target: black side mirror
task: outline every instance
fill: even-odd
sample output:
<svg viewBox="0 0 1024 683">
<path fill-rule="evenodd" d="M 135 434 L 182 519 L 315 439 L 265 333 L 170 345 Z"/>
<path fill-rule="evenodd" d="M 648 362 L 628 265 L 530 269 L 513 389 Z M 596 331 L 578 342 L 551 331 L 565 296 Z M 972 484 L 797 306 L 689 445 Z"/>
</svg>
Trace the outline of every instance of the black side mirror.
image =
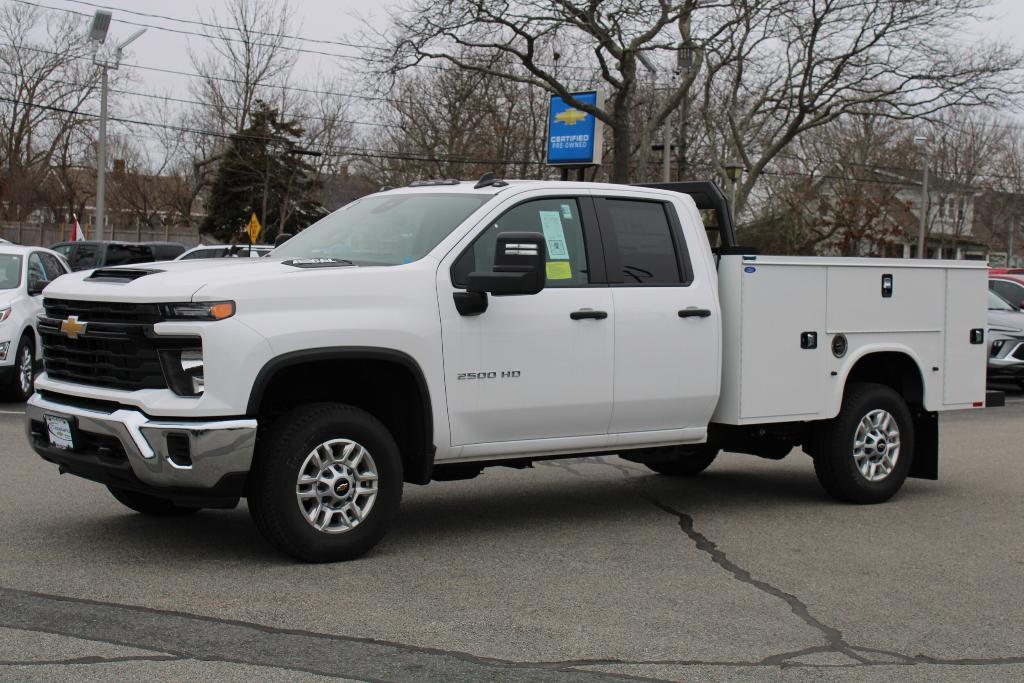
<svg viewBox="0 0 1024 683">
<path fill-rule="evenodd" d="M 36 296 L 42 294 L 42 293 L 46 286 L 50 284 L 50 280 L 35 280 L 28 283 L 27 292 L 30 296 Z"/>
<path fill-rule="evenodd" d="M 487 293 L 498 295 L 534 295 L 543 289 L 546 281 L 546 244 L 542 234 L 530 232 L 507 232 L 497 235 L 494 263 L 494 272 L 473 272 L 467 275 L 467 291 L 455 292 L 453 296 L 457 311 L 464 316 L 478 315 L 486 311 L 488 306 Z"/>
<path fill-rule="evenodd" d="M 274 246 L 275 248 L 279 246 L 287 241 L 294 236 L 290 233 L 279 233 L 276 237 L 274 241 Z"/>
<path fill-rule="evenodd" d="M 496 295 L 530 295 L 538 293 L 544 288 L 545 282 L 546 244 L 542 234 L 527 232 L 508 232 L 497 235 L 494 263 L 494 272 L 472 272 L 467 277 L 467 289 L 471 292 L 486 292 Z"/>
</svg>

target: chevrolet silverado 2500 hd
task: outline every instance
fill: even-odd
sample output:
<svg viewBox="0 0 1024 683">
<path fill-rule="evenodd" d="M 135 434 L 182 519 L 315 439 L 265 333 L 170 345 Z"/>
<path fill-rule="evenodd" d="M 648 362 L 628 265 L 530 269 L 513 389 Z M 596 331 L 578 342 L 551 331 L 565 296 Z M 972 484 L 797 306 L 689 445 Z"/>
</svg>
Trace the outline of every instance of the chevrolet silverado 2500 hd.
<svg viewBox="0 0 1024 683">
<path fill-rule="evenodd" d="M 141 513 L 178 516 L 206 507 L 232 507 L 244 496 L 257 526 L 275 547 L 306 561 L 356 558 L 380 540 L 398 507 L 404 484 L 472 477 L 487 465 L 525 466 L 544 458 L 616 453 L 668 476 L 693 476 L 708 466 L 721 449 L 779 459 L 797 445 L 810 455 L 823 488 L 838 500 L 875 504 L 893 496 L 908 477 L 937 478 L 938 412 L 982 406 L 985 396 L 986 269 L 972 262 L 758 256 L 737 247 L 723 196 L 710 182 L 651 187 L 536 181 L 507 182 L 486 178 L 478 182 L 440 181 L 378 192 L 348 205 L 305 230 L 264 259 L 171 262 L 101 269 L 64 276 L 47 287 L 39 325 L 46 365 L 27 408 L 27 436 L 37 453 L 64 471 L 105 484 L 119 501 Z"/>
</svg>

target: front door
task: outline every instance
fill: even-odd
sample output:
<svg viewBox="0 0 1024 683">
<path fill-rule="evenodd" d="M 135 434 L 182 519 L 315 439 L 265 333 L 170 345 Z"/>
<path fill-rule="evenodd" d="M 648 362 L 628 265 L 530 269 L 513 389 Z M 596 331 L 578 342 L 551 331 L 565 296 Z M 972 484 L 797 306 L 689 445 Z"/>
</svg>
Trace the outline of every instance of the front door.
<svg viewBox="0 0 1024 683">
<path fill-rule="evenodd" d="M 495 444 L 479 452 L 494 455 L 517 452 L 515 442 L 572 437 L 595 437 L 591 444 L 603 443 L 611 413 L 614 314 L 610 289 L 600 284 L 603 267 L 591 200 L 587 197 L 545 197 L 523 201 L 486 221 L 453 255 L 453 261 L 439 269 L 438 288 L 442 321 L 444 367 L 452 445 Z M 468 272 L 492 271 L 497 234 L 512 231 L 541 232 L 545 237 L 547 249 L 546 288 L 532 296 L 488 296 L 488 309 L 480 315 L 462 317 L 454 306 L 452 294 L 461 289 Z M 559 441 L 549 442 L 557 450 Z"/>
</svg>

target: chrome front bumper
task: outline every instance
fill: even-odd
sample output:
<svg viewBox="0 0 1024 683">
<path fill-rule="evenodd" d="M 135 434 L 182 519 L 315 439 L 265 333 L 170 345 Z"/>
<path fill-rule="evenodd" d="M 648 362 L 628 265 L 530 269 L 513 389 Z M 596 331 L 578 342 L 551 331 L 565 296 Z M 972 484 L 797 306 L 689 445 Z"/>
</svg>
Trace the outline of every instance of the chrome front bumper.
<svg viewBox="0 0 1024 683">
<path fill-rule="evenodd" d="M 212 489 L 232 475 L 244 475 L 251 468 L 258 421 L 251 419 L 189 421 L 153 419 L 135 410 L 123 408 L 107 412 L 68 405 L 44 398 L 38 392 L 26 403 L 26 429 L 30 444 L 45 459 L 58 463 L 74 473 L 77 457 L 85 465 L 106 464 L 115 467 L 119 458 L 126 458 L 131 471 L 141 483 L 152 487 L 195 490 Z M 48 442 L 45 415 L 67 418 L 78 438 L 74 449 L 60 449 Z M 95 444 L 109 444 L 111 437 L 119 443 L 123 453 L 109 447 Z M 169 447 L 168 435 L 176 435 L 176 448 Z M 188 455 L 183 454 L 182 444 L 187 437 Z"/>
</svg>

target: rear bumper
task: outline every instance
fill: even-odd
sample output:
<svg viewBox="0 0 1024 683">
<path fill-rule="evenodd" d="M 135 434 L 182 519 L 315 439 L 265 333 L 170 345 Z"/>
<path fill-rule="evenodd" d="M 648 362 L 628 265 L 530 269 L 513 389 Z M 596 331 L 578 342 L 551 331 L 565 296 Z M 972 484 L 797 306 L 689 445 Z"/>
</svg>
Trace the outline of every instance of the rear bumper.
<svg viewBox="0 0 1024 683">
<path fill-rule="evenodd" d="M 62 470 L 106 484 L 176 498 L 213 497 L 237 497 L 243 494 L 245 477 L 251 465 L 255 443 L 257 423 L 254 419 L 211 420 L 193 421 L 151 418 L 136 410 L 120 408 L 107 412 L 101 408 L 90 409 L 43 397 L 37 393 L 26 403 L 26 430 L 30 444 L 42 458 L 61 466 Z M 68 450 L 50 444 L 45 418 L 49 415 L 69 420 L 74 438 L 74 448 Z"/>
</svg>

